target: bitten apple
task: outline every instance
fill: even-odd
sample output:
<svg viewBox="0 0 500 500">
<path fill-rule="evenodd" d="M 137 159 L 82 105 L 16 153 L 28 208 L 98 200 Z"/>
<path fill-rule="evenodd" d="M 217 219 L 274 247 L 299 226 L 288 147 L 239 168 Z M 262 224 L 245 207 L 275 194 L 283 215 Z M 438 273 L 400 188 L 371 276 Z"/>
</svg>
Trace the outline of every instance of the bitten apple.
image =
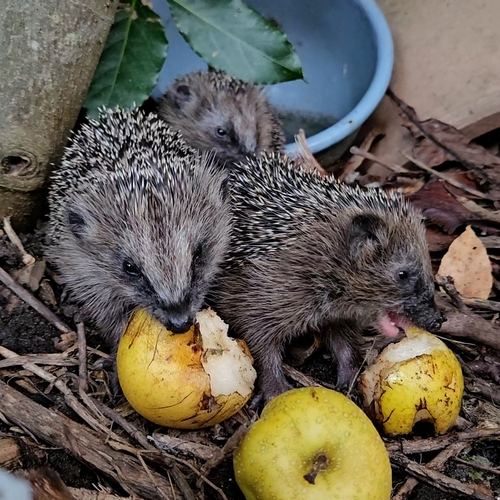
<svg viewBox="0 0 500 500">
<path fill-rule="evenodd" d="M 271 400 L 265 407 L 259 420 L 254 423 L 243 440 L 234 457 L 234 470 L 237 483 L 247 500 L 390 500 L 392 475 L 388 454 L 383 442 L 373 424 L 359 407 L 337 391 L 316 387 L 308 387 L 288 391 Z"/>
<path fill-rule="evenodd" d="M 214 425 L 228 418 L 241 409 L 252 394 L 256 373 L 252 365 L 252 358 L 245 343 L 228 337 L 228 327 L 212 309 L 206 309 L 196 315 L 196 324 L 187 332 L 181 335 L 170 332 L 143 309 L 135 311 L 119 344 L 117 355 L 117 369 L 119 381 L 125 396 L 135 410 L 149 420 L 160 425 L 184 429 L 195 429 Z"/>
<path fill-rule="evenodd" d="M 464 387 L 464 382 L 460 364 L 453 352 L 439 338 L 426 331 L 412 326 L 405 331 L 407 336 L 398 342 L 387 346 L 372 365 L 368 366 L 360 378 L 364 403 L 367 413 L 386 435 L 404 435 L 412 433 L 417 423 L 425 423 L 434 430 L 435 434 L 443 434 L 449 430 L 456 420 L 460 410 Z"/>
</svg>

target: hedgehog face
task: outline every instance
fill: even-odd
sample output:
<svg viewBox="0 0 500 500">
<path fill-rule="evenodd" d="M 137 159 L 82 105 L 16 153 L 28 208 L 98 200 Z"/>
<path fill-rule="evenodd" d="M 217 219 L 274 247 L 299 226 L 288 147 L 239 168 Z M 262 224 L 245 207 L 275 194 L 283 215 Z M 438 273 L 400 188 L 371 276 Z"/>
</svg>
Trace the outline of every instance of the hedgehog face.
<svg viewBox="0 0 500 500">
<path fill-rule="evenodd" d="M 354 217 L 350 229 L 349 242 L 354 273 L 352 280 L 352 286 L 354 297 L 362 307 L 360 314 L 367 318 L 376 318 L 375 327 L 388 336 L 396 336 L 400 328 L 405 329 L 411 323 L 434 332 L 439 329 L 443 321 L 441 313 L 437 310 L 434 299 L 434 285 L 423 225 L 416 216 L 401 217 L 391 220 L 391 215 L 384 218 L 371 214 Z"/>
<path fill-rule="evenodd" d="M 84 193 L 76 193 L 68 205 L 64 229 L 68 234 L 59 244 L 57 261 L 66 283 L 85 304 L 105 304 L 127 313 L 136 308 L 144 308 L 167 328 L 175 332 L 186 332 L 193 323 L 196 314 L 202 307 L 206 294 L 216 275 L 228 242 L 229 214 L 221 194 L 221 174 L 201 166 L 190 173 L 188 165 L 181 165 L 186 171 L 172 172 L 168 175 L 150 169 L 149 173 L 123 170 L 113 174 Z M 109 312 L 103 306 L 103 314 Z M 71 266 L 71 271 L 65 272 Z"/>
<path fill-rule="evenodd" d="M 265 150 L 269 150 L 278 147 L 275 143 L 278 137 L 281 142 L 281 128 L 272 112 L 263 90 L 252 85 L 232 79 L 225 75 L 218 73 L 202 72 L 188 75 L 174 83 L 167 93 L 164 101 L 160 103 L 159 114 L 176 129 L 180 130 L 189 145 L 200 150 L 214 150 L 219 159 L 230 165 L 239 161 L 243 161 L 247 156 L 254 156 Z"/>
</svg>

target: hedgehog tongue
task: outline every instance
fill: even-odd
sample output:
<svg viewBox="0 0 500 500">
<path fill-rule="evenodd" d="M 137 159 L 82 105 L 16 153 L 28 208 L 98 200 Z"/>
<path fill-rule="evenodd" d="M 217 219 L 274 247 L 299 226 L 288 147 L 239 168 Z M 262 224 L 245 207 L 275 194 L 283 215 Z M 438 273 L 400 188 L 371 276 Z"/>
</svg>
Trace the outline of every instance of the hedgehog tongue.
<svg viewBox="0 0 500 500">
<path fill-rule="evenodd" d="M 406 330 L 407 325 L 408 321 L 403 317 L 393 313 L 388 313 L 390 314 L 386 314 L 380 319 L 379 324 L 383 333 L 388 337 L 392 338 L 398 336 L 399 332 L 399 328 Z"/>
</svg>

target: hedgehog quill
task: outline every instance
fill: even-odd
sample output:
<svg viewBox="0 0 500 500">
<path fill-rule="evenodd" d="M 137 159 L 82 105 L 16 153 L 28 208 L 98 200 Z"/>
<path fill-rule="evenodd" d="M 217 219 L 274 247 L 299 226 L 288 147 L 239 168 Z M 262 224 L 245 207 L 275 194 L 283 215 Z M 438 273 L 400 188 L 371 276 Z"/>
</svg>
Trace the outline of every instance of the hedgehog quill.
<svg viewBox="0 0 500 500">
<path fill-rule="evenodd" d="M 359 339 L 364 330 L 373 329 L 392 337 L 411 323 L 431 331 L 439 330 L 443 319 L 434 302 L 434 285 L 422 216 L 399 194 L 352 187 L 301 169 L 280 154 L 264 154 L 259 158 L 237 165 L 231 170 L 228 182 L 234 220 L 229 257 L 224 265 L 225 269 L 211 297 L 218 312 L 236 334 L 243 337 L 255 359 L 260 392 L 253 402 L 266 401 L 292 387 L 285 380 L 282 368 L 282 352 L 289 341 L 307 332 L 318 334 L 337 362 L 337 387 L 344 390 L 354 378 L 359 362 Z"/>
<path fill-rule="evenodd" d="M 99 121 L 89 120 L 73 138 L 71 145 L 66 148 L 61 165 L 53 177 L 49 195 L 50 212 L 49 243 L 46 252 L 48 259 L 57 266 L 62 282 L 72 299 L 81 306 L 82 313 L 96 326 L 115 350 L 131 313 L 136 307 L 144 308 L 171 331 L 184 332 L 190 328 L 224 257 L 229 239 L 230 214 L 221 189 L 226 175 L 208 154 L 201 154 L 188 147 L 179 134 L 154 115 L 145 116 L 141 111 L 102 110 Z"/>
<path fill-rule="evenodd" d="M 280 151 L 284 149 L 285 139 L 281 124 L 274 109 L 267 100 L 264 89 L 232 77 L 222 71 L 198 71 L 186 75 L 174 81 L 163 97 L 158 101 L 158 115 L 175 129 L 180 130 L 187 143 L 192 147 L 202 151 L 214 150 L 219 160 L 230 166 L 237 161 L 243 160 L 247 156 L 255 156 L 264 151 Z"/>
</svg>

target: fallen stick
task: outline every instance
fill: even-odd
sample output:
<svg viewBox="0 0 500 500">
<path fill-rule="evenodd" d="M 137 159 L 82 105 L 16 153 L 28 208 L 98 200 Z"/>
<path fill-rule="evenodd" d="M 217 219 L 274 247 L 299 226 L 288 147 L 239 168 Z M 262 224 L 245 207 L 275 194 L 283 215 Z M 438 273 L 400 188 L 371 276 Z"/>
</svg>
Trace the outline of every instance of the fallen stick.
<svg viewBox="0 0 500 500">
<path fill-rule="evenodd" d="M 84 327 L 84 323 L 78 323 L 77 326 L 78 343 L 79 379 L 79 387 L 80 391 L 84 392 L 88 392 L 88 380 L 87 357 L 87 351 L 86 336 Z"/>
<path fill-rule="evenodd" d="M 15 366 L 23 365 L 27 363 L 32 363 L 36 365 L 65 366 L 75 366 L 79 363 L 76 360 L 67 358 L 61 353 L 54 354 L 50 353 L 46 354 L 31 354 L 5 359 L 0 361 L 0 369 L 3 369 Z"/>
<path fill-rule="evenodd" d="M 447 321 L 443 323 L 439 333 L 452 337 L 463 338 L 468 338 L 494 348 L 500 351 L 500 328 L 492 324 L 488 321 L 477 315 L 472 313 L 465 313 L 453 307 L 438 295 L 436 295 L 436 301 L 439 309 L 443 311 L 447 317 Z"/>
<path fill-rule="evenodd" d="M 14 280 L 4 269 L 0 267 L 0 281 L 23 300 L 27 303 L 46 319 L 52 323 L 57 329 L 63 333 L 74 333 L 69 326 L 62 321 L 48 308 Z"/>
<path fill-rule="evenodd" d="M 479 379 L 465 377 L 466 387 L 468 391 L 474 394 L 479 394 L 483 396 L 486 400 L 494 403 L 500 406 L 500 391 L 497 384 L 493 383 L 490 384 L 484 381 Z"/>
<path fill-rule="evenodd" d="M 442 470 L 449 459 L 454 457 L 463 451 L 469 445 L 468 441 L 459 443 L 454 443 L 442 451 L 428 463 L 426 465 L 427 467 L 438 471 Z M 403 500 L 407 498 L 417 485 L 418 487 L 419 481 L 413 477 L 409 477 L 399 489 L 397 493 L 392 497 L 392 500 Z"/>
<path fill-rule="evenodd" d="M 67 386 L 63 379 L 57 377 L 33 363 L 23 363 L 23 368 L 30 371 L 44 380 L 55 386 L 64 396 L 66 404 L 72 409 L 94 429 L 105 433 L 113 439 L 119 442 L 126 442 L 119 436 L 112 432 L 104 425 L 95 418 L 77 399 L 72 392 Z M 6 358 L 17 358 L 17 354 L 2 346 L 0 346 L 0 355 Z"/>
<path fill-rule="evenodd" d="M 482 439 L 500 436 L 500 426 L 492 429 L 477 429 L 469 431 L 459 432 L 452 432 L 443 436 L 425 439 L 413 440 L 405 440 L 398 442 L 386 443 L 386 447 L 390 453 L 395 452 L 401 452 L 406 455 L 419 454 L 442 449 L 456 442 L 461 442 L 476 441 Z"/>
<path fill-rule="evenodd" d="M 500 302 L 489 300 L 478 299 L 472 298 L 462 298 L 465 305 L 475 309 L 481 309 L 496 312 L 500 312 Z"/>
<path fill-rule="evenodd" d="M 168 468 L 170 473 L 176 482 L 183 495 L 186 500 L 197 500 L 193 491 L 192 491 L 183 474 L 173 462 L 174 457 L 167 456 L 160 451 L 160 450 L 149 443 L 145 435 L 142 434 L 134 425 L 129 422 L 113 409 L 97 401 L 93 401 L 100 411 L 117 424 L 139 443 L 147 452 L 154 452 L 162 455 L 158 463 L 163 462 Z M 190 463 L 184 462 L 190 467 L 192 467 Z M 226 496 L 222 497 L 227 500 Z M 194 472 L 198 472 L 195 468 Z M 210 481 L 209 485 L 213 485 Z"/>
<path fill-rule="evenodd" d="M 147 500 L 157 500 L 161 498 L 169 500 L 179 500 L 183 498 L 180 493 L 167 479 L 153 471 L 146 472 L 138 459 L 114 450 L 105 443 L 106 436 L 97 434 L 63 415 L 39 405 L 5 383 L 0 380 L 0 412 L 9 420 L 26 429 L 34 435 L 56 447 L 62 447 L 71 453 L 79 460 L 89 465 L 120 484 L 127 493 L 138 495 Z"/>
<path fill-rule="evenodd" d="M 428 166 L 419 160 L 409 155 L 402 151 L 399 151 L 405 158 L 413 163 L 423 170 L 434 175 L 439 178 L 447 182 L 451 185 L 471 194 L 477 197 L 493 201 L 498 201 L 498 196 L 492 196 L 485 193 L 481 192 L 462 183 L 454 179 L 450 176 L 434 169 Z"/>
<path fill-rule="evenodd" d="M 486 493 L 479 489 L 481 488 L 474 484 L 463 483 L 456 479 L 451 478 L 441 473 L 426 466 L 421 465 L 409 459 L 401 453 L 391 454 L 391 462 L 418 479 L 444 492 L 453 492 L 465 497 L 480 500 L 494 500 L 493 494 Z"/>
<path fill-rule="evenodd" d="M 400 166 L 388 164 L 383 162 L 379 158 L 374 155 L 355 146 L 352 146 L 349 151 L 352 154 L 371 161 L 380 165 L 396 173 L 404 173 L 408 171 Z"/>
</svg>

